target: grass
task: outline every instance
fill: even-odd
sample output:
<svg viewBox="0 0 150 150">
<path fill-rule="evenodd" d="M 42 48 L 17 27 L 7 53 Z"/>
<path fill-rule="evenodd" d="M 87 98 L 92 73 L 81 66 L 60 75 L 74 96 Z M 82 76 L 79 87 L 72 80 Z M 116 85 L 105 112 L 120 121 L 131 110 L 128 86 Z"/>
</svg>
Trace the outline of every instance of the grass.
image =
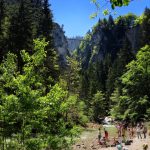
<svg viewBox="0 0 150 150">
<path fill-rule="evenodd" d="M 103 137 L 104 135 L 104 127 L 108 132 L 109 138 L 117 137 L 117 130 L 115 126 L 105 126 L 107 127 L 103 126 L 101 129 L 101 133 Z"/>
<path fill-rule="evenodd" d="M 83 130 L 80 137 L 81 139 L 85 137 L 88 139 L 91 139 L 95 137 L 96 134 L 98 136 L 99 131 L 98 128 L 85 128 L 87 129 L 83 129 Z M 100 124 L 101 132 L 102 136 L 104 136 L 104 128 L 107 130 L 110 138 L 117 137 L 117 130 L 115 126 L 107 126 L 105 127 L 104 125 L 104 127 L 101 125 Z"/>
<path fill-rule="evenodd" d="M 148 128 L 149 130 L 150 128 L 150 122 L 147 122 L 146 125 Z"/>
</svg>

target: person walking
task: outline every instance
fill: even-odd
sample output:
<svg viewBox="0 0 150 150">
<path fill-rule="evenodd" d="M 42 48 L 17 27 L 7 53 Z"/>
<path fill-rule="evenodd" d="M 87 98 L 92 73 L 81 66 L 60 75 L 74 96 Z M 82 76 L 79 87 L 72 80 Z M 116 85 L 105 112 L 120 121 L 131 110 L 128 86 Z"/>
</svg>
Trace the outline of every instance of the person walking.
<svg viewBox="0 0 150 150">
<path fill-rule="evenodd" d="M 121 123 L 119 123 L 116 125 L 118 136 L 118 138 L 121 137 L 121 127 L 122 129 Z"/>
<path fill-rule="evenodd" d="M 138 139 L 141 138 L 142 140 L 141 131 L 141 126 L 138 124 L 136 128 L 136 131 Z"/>
<path fill-rule="evenodd" d="M 98 137 L 98 141 L 100 145 L 101 136 L 102 138 L 101 133 L 101 128 L 99 128 Z"/>
<path fill-rule="evenodd" d="M 143 128 L 143 132 L 144 138 L 146 138 L 147 130 L 147 128 L 144 124 Z"/>
<path fill-rule="evenodd" d="M 132 125 L 131 130 L 131 134 L 132 140 L 134 138 L 135 134 L 135 129 Z"/>
<path fill-rule="evenodd" d="M 108 132 L 104 127 L 104 132 L 106 141 L 108 141 Z"/>
<path fill-rule="evenodd" d="M 126 129 L 124 125 L 122 128 L 122 134 L 123 142 L 127 141 L 126 140 Z"/>
</svg>

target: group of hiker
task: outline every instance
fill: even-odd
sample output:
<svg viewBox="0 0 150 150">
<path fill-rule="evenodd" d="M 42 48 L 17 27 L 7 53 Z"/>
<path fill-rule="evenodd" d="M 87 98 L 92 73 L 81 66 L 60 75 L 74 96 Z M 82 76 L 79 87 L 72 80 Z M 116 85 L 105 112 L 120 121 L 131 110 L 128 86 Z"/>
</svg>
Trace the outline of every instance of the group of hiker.
<svg viewBox="0 0 150 150">
<path fill-rule="evenodd" d="M 136 134 L 139 140 L 139 138 L 143 139 L 141 138 L 146 138 L 147 131 L 147 127 L 145 126 L 143 122 L 140 122 L 139 124 L 138 122 L 136 126 L 132 126 L 132 125 L 126 123 L 122 124 L 120 123 L 116 126 L 118 134 L 118 138 L 121 137 L 122 137 L 122 140 L 131 139 L 135 137 L 136 137 Z"/>
<path fill-rule="evenodd" d="M 117 149 L 118 150 L 125 150 L 125 148 L 123 148 L 122 143 L 124 143 L 126 145 L 131 145 L 132 141 L 133 143 L 133 138 L 137 136 L 138 139 L 146 138 L 147 132 L 147 128 L 144 124 L 143 122 L 137 123 L 137 125 L 134 125 L 134 126 L 126 122 L 120 123 L 119 121 L 115 126 L 117 130 L 117 137 L 114 137 L 111 139 L 110 140 L 109 133 L 106 128 L 105 129 L 104 127 L 102 132 L 102 127 L 99 128 L 99 130 L 98 141 L 100 145 L 107 147 L 109 143 L 109 146 L 116 147 Z"/>
<path fill-rule="evenodd" d="M 136 129 L 138 139 L 142 139 L 142 135 L 143 133 L 143 138 L 146 138 L 147 132 L 147 127 L 142 123 L 138 123 Z"/>
</svg>

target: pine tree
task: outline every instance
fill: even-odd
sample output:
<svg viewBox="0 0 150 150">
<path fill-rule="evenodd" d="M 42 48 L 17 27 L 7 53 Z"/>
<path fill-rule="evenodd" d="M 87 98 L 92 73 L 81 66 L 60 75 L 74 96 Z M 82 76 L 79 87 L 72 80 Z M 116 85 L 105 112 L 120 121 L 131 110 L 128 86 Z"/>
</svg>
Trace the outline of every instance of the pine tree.
<svg viewBox="0 0 150 150">
<path fill-rule="evenodd" d="M 117 87 L 117 88 L 121 87 L 121 83 L 119 82 L 121 82 L 119 78 L 121 77 L 126 70 L 126 66 L 130 61 L 134 59 L 134 56 L 132 52 L 131 44 L 127 38 L 125 38 L 123 42 L 123 48 L 121 48 L 113 65 L 111 69 L 109 70 L 107 82 L 107 92 L 109 97 L 113 91 L 116 85 Z"/>
<path fill-rule="evenodd" d="M 113 28 L 115 24 L 112 16 L 110 15 L 108 19 L 108 25 L 111 30 Z"/>
<path fill-rule="evenodd" d="M 23 69 L 21 69 L 23 65 L 22 63 L 22 59 L 20 54 L 20 50 L 24 49 L 28 49 L 31 53 L 32 45 L 32 40 L 33 42 L 32 33 L 32 24 L 31 15 L 33 15 L 29 12 L 31 12 L 31 4 L 29 0 L 21 0 L 19 4 L 19 8 L 17 13 L 13 15 L 10 22 L 9 35 L 9 49 L 12 50 L 13 53 L 17 54 L 18 60 L 18 67 L 20 71 Z"/>
<path fill-rule="evenodd" d="M 2 22 L 4 18 L 4 0 L 0 0 L 0 35 L 2 32 Z"/>
<path fill-rule="evenodd" d="M 121 40 L 123 36 L 124 37 L 125 37 L 126 25 L 125 26 L 126 23 L 124 18 L 123 17 L 119 17 L 118 20 L 117 24 L 116 25 L 116 29 L 115 34 L 116 32 L 115 36 L 116 34 L 116 38 Z M 121 44 L 123 43 L 119 43 L 120 42 L 122 41 L 118 41 L 119 42 L 117 43 Z"/>
<path fill-rule="evenodd" d="M 107 112 L 106 110 L 107 106 L 104 93 L 101 92 L 103 91 L 98 91 L 93 95 L 92 102 L 93 115 L 93 119 L 96 121 L 99 121 L 99 118 L 104 118 L 102 117 L 106 116 Z"/>
<path fill-rule="evenodd" d="M 89 84 L 90 84 L 89 75 L 87 71 L 86 70 L 82 70 L 81 75 L 81 87 L 80 96 L 81 98 L 85 98 L 85 99 L 89 98 L 89 87 L 90 89 Z"/>
<path fill-rule="evenodd" d="M 42 31 L 42 35 L 48 39 L 49 40 L 53 40 L 51 38 L 52 34 L 53 24 L 53 19 L 52 21 L 53 17 L 53 16 L 50 9 L 49 10 L 50 4 L 49 6 L 48 0 L 44 0 L 43 5 L 43 13 L 42 24 L 41 29 Z"/>
<path fill-rule="evenodd" d="M 134 56 L 132 52 L 131 44 L 127 38 L 125 38 L 123 42 L 123 48 L 121 48 L 118 54 L 117 62 L 118 60 L 117 65 L 118 63 L 118 70 L 117 73 L 118 71 L 118 76 L 122 75 L 122 74 L 125 70 L 126 68 L 125 67 L 130 61 L 134 59 Z"/>
<path fill-rule="evenodd" d="M 4 51 L 4 46 L 3 48 L 4 42 L 3 32 L 2 25 L 5 14 L 4 11 L 5 11 L 5 7 L 4 0 L 0 0 L 0 61 L 1 63 L 4 53 L 3 55 Z"/>
<path fill-rule="evenodd" d="M 144 15 L 141 27 L 141 47 L 146 45 L 146 44 L 150 45 L 150 9 L 148 8 L 146 8 L 144 12 Z"/>
<path fill-rule="evenodd" d="M 58 79 L 59 73 L 58 59 L 58 55 L 55 47 L 52 34 L 53 30 L 53 18 L 50 8 L 50 4 L 49 6 L 48 0 L 44 0 L 43 4 L 42 15 L 43 15 L 40 22 L 39 33 L 41 38 L 41 36 L 47 39 L 45 40 L 49 42 L 49 43 L 47 47 L 46 48 L 47 54 L 47 58 L 44 64 L 47 69 L 47 73 L 45 73 L 45 77 L 51 75 L 53 80 L 53 81 L 51 80 L 52 81 L 47 81 L 46 85 L 48 83 L 52 83 L 52 82 Z"/>
</svg>

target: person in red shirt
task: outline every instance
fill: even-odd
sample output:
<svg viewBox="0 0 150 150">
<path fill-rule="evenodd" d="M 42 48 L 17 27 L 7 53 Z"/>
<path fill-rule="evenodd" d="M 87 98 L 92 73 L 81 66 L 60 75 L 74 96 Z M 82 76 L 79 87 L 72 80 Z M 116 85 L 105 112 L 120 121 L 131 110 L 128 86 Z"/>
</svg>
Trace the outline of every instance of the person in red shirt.
<svg viewBox="0 0 150 150">
<path fill-rule="evenodd" d="M 108 131 L 104 128 L 105 139 L 108 141 Z"/>
</svg>

